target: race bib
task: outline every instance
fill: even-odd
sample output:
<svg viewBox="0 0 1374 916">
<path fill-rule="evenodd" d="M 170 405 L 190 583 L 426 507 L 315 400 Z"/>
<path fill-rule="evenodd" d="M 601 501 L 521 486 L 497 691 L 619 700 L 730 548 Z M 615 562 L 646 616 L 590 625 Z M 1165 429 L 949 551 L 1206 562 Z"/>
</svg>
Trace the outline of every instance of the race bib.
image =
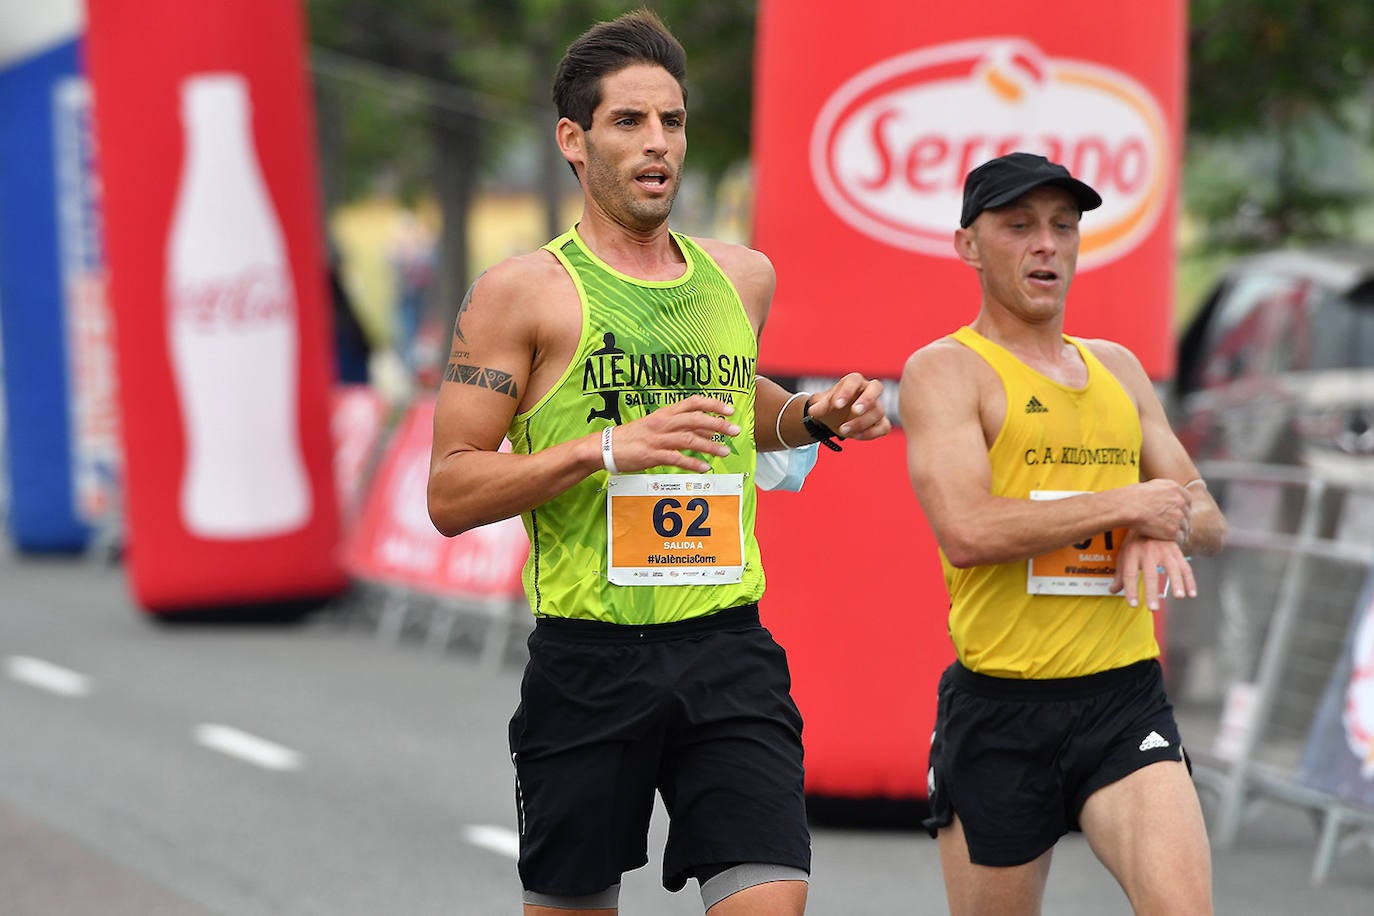
<svg viewBox="0 0 1374 916">
<path fill-rule="evenodd" d="M 1123 526 L 1028 560 L 1027 592 L 1031 594 L 1062 595 L 1111 595 L 1109 588 L 1116 572 L 1117 553 L 1128 530 Z M 1031 500 L 1047 500 L 1079 495 L 1085 491 L 1030 491 Z"/>
<path fill-rule="evenodd" d="M 617 585 L 735 584 L 743 579 L 744 536 L 742 522 L 744 474 L 612 474 L 607 484 L 608 578 Z"/>
</svg>

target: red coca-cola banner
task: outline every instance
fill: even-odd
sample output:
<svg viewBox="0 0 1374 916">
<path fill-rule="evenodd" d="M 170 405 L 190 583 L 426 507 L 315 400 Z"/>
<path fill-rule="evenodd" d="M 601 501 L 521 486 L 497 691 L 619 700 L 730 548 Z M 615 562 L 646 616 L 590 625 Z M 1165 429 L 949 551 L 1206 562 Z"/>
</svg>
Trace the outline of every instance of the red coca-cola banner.
<svg viewBox="0 0 1374 916">
<path fill-rule="evenodd" d="M 523 597 L 521 572 L 529 551 L 529 541 L 519 517 L 475 528 L 449 539 L 439 534 L 429 518 L 426 495 L 431 449 L 434 406 L 434 396 L 418 397 L 392 433 L 376 471 L 370 481 L 358 521 L 349 538 L 347 557 L 350 572 L 360 580 L 398 586 L 441 596 L 478 599 Z"/>
<path fill-rule="evenodd" d="M 305 599 L 337 593 L 346 582 L 338 557 L 339 525 L 329 424 L 332 377 L 320 207 L 300 5 L 269 0 L 144 0 L 136 4 L 88 0 L 88 70 L 93 86 L 111 300 L 116 320 L 120 400 L 127 467 L 127 523 L 132 590 L 142 607 L 155 611 Z"/>
<path fill-rule="evenodd" d="M 1135 5 L 1063 0 L 1048 7 L 996 0 L 973 4 L 915 4 L 884 0 L 853 0 L 842 8 L 761 0 L 754 112 L 755 221 L 753 243 L 771 257 L 779 280 L 759 363 L 765 375 L 801 377 L 810 388 L 853 368 L 892 381 L 890 411 L 896 413 L 895 382 L 909 353 L 974 318 L 981 298 L 976 275 L 953 252 L 964 175 L 975 165 L 1013 149 L 1038 152 L 1061 162 L 1102 193 L 1104 204 L 1084 217 L 1078 275 L 1069 299 L 1065 330 L 1074 335 L 1113 338 L 1131 346 L 1155 379 L 1172 372 L 1173 254 L 1184 71 L 1186 9 L 1182 0 Z M 758 528 L 770 575 L 764 613 L 792 656 L 796 696 L 807 718 L 808 791 L 819 795 L 926 797 L 925 767 L 938 673 L 953 656 L 945 628 L 947 599 L 931 535 L 907 482 L 904 434 L 846 448 L 844 455 L 823 455 L 802 496 L 764 494 Z"/>
</svg>

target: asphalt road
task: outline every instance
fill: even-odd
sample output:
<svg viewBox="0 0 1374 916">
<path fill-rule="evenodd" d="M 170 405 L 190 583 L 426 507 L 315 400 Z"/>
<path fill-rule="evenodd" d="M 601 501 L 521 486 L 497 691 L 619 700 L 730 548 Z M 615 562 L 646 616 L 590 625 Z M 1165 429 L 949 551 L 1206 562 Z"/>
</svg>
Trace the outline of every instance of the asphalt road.
<svg viewBox="0 0 1374 916">
<path fill-rule="evenodd" d="M 514 863 L 512 775 L 505 747 L 505 726 L 519 690 L 518 662 L 492 671 L 461 646 L 442 654 L 426 651 L 417 639 L 383 644 L 370 627 L 326 613 L 296 625 L 157 625 L 132 607 L 121 567 L 2 555 L 0 563 L 0 912 L 4 916 L 378 916 L 382 914 L 517 914 L 520 910 Z M 1325 887 L 1308 884 L 1316 837 L 1304 814 L 1263 808 L 1236 848 L 1215 854 L 1217 912 L 1225 914 L 1374 914 L 1374 870 L 1368 850 L 1342 857 Z M 945 913 L 935 844 L 921 833 L 815 828 L 815 868 L 808 912 L 825 916 Z M 1124 897 L 1077 836 L 1057 848 L 1046 901 L 1046 914 L 1128 914 Z M 654 822 L 650 866 L 625 876 L 622 913 L 672 916 L 701 913 L 694 889 L 670 896 L 657 885 L 665 823 L 660 811 Z"/>
</svg>

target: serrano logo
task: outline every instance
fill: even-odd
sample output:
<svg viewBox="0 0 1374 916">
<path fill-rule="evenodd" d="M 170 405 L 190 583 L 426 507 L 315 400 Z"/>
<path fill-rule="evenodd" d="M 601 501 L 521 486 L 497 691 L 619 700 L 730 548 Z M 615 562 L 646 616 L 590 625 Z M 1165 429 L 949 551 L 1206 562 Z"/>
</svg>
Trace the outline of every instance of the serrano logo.
<svg viewBox="0 0 1374 916">
<path fill-rule="evenodd" d="M 1101 193 L 1105 203 L 1083 221 L 1079 267 L 1091 269 L 1132 251 L 1157 223 L 1170 182 L 1170 149 L 1163 115 L 1150 92 L 1121 72 L 1081 61 L 1046 57 L 1034 44 L 1019 38 L 989 38 L 924 48 L 880 62 L 852 77 L 831 96 L 820 111 L 811 138 L 811 169 L 825 203 L 850 226 L 886 244 L 930 255 L 953 257 L 952 234 L 959 221 L 963 176 L 984 161 L 1015 150 L 1034 151 L 1062 164 Z"/>
</svg>

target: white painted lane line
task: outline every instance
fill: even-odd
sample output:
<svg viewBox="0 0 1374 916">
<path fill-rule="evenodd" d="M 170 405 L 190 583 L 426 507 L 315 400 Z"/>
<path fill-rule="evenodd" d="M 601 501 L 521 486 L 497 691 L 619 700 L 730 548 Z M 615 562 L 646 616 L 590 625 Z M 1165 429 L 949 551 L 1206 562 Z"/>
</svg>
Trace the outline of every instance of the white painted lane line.
<svg viewBox="0 0 1374 916">
<path fill-rule="evenodd" d="M 488 825 L 466 825 L 462 831 L 465 840 L 471 844 L 505 856 L 517 860 L 519 852 L 519 839 L 516 833 L 506 828 Z"/>
<path fill-rule="evenodd" d="M 265 769 L 283 771 L 300 769 L 303 764 L 303 756 L 292 749 L 228 726 L 212 724 L 197 725 L 194 731 L 195 740 L 202 746 L 242 760 Z"/>
<path fill-rule="evenodd" d="M 79 697 L 90 693 L 91 679 L 86 675 L 37 658 L 22 656 L 10 656 L 5 659 L 5 669 L 8 676 L 14 680 L 56 694 L 69 697 Z"/>
</svg>

